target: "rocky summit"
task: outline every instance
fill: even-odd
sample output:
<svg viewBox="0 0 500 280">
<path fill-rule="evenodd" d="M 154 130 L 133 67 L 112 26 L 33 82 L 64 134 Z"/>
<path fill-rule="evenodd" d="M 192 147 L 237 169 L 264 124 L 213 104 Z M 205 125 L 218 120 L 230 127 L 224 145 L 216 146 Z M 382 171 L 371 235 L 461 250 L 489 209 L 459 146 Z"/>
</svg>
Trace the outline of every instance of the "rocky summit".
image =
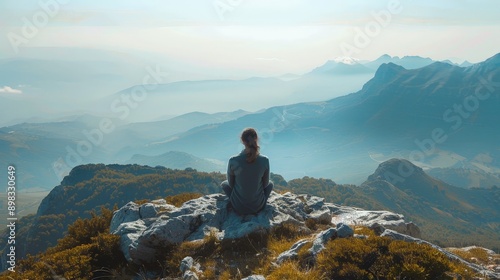
<svg viewBox="0 0 500 280">
<path fill-rule="evenodd" d="M 211 194 L 187 201 L 179 207 L 169 204 L 163 199 L 155 200 L 140 205 L 132 201 L 114 212 L 110 227 L 110 233 L 120 236 L 120 248 L 128 262 L 143 265 L 152 264 L 167 252 L 169 247 L 180 244 L 185 241 L 199 241 L 210 235 L 221 241 L 232 241 L 255 234 L 264 236 L 281 225 L 289 223 L 294 225 L 310 237 L 299 240 L 293 245 L 274 259 L 273 264 L 278 267 L 289 260 L 296 260 L 302 248 L 308 248 L 309 260 L 314 264 L 319 253 L 324 250 L 327 242 L 334 239 L 352 237 L 366 240 L 366 235 L 355 234 L 352 226 L 364 226 L 373 230 L 376 235 L 388 237 L 392 239 L 428 245 L 444 254 L 448 259 L 460 262 L 476 272 L 486 276 L 490 279 L 500 279 L 496 266 L 490 269 L 467 261 L 457 255 L 424 240 L 420 239 L 420 229 L 413 222 L 406 222 L 403 215 L 385 211 L 370 211 L 358 208 L 327 203 L 320 197 L 303 194 L 299 195 L 289 192 L 282 194 L 273 191 L 265 208 L 259 214 L 240 216 L 229 207 L 227 197 L 222 194 Z M 180 264 L 180 269 L 183 274 L 183 279 L 198 279 L 197 274 L 202 273 L 200 265 L 187 255 Z M 321 232 L 313 231 L 306 225 L 312 221 L 324 225 Z M 251 275 L 249 279 L 266 279 L 259 275 Z"/>
<path fill-rule="evenodd" d="M 403 215 L 385 211 L 368 211 L 354 207 L 342 206 L 331 203 L 325 203 L 323 198 L 309 195 L 299 195 L 288 192 L 283 194 L 272 192 L 267 205 L 259 214 L 240 216 L 228 207 L 228 198 L 222 194 L 212 194 L 185 202 L 181 207 L 176 207 L 167 203 L 162 199 L 139 205 L 131 201 L 115 212 L 110 227 L 110 232 L 120 236 L 121 248 L 127 260 L 138 264 L 151 263 L 166 246 L 177 244 L 187 241 L 199 240 L 210 234 L 215 234 L 219 240 L 236 239 L 255 233 L 265 233 L 284 223 L 292 223 L 302 227 L 307 231 L 306 221 L 311 219 L 318 223 L 337 225 L 323 235 L 347 236 L 352 235 L 348 225 L 363 225 L 381 231 L 391 229 L 403 234 L 419 237 L 421 233 L 415 224 L 405 221 Z M 321 244 L 315 246 L 321 248 Z"/>
</svg>

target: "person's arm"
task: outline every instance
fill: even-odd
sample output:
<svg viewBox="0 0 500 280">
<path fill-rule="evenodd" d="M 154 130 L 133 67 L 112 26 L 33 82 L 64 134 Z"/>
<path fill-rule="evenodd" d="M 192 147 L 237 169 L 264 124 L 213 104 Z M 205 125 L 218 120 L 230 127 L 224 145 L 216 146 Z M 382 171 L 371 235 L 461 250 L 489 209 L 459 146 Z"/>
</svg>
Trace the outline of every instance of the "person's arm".
<svg viewBox="0 0 500 280">
<path fill-rule="evenodd" d="M 263 185 L 264 189 L 269 183 L 270 179 L 270 165 L 269 160 L 270 159 L 266 158 L 266 162 L 265 171 L 262 178 Z"/>
<path fill-rule="evenodd" d="M 230 187 L 233 188 L 235 184 L 235 175 L 233 163 L 231 159 L 230 159 L 228 163 L 227 174 L 227 179 Z"/>
</svg>

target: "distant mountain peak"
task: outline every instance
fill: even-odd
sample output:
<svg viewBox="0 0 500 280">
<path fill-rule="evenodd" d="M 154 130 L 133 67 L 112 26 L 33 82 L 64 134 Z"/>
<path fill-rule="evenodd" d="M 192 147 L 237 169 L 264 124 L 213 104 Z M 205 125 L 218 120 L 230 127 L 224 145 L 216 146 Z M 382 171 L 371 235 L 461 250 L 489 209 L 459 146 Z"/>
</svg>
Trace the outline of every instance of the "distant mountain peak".
<svg viewBox="0 0 500 280">
<path fill-rule="evenodd" d="M 481 62 L 471 65 L 472 67 L 468 68 L 470 69 L 468 70 L 479 74 L 484 76 L 485 73 L 489 72 L 493 75 L 498 75 L 498 69 L 500 66 L 500 53 L 497 53 L 491 57 L 482 62 Z M 493 78 L 494 81 L 498 78 Z"/>
<path fill-rule="evenodd" d="M 381 163 L 378 167 L 373 174 L 368 177 L 368 181 L 383 180 L 393 183 L 400 178 L 428 176 L 421 168 L 415 165 L 406 159 L 394 158 Z"/>
<path fill-rule="evenodd" d="M 333 60 L 329 60 L 322 65 L 312 70 L 309 74 L 332 74 L 337 75 L 356 74 L 360 74 L 373 73 L 373 69 L 368 68 L 363 65 L 359 59 L 350 57 L 338 57 Z"/>
<path fill-rule="evenodd" d="M 380 78 L 385 79 L 383 80 L 389 79 L 395 76 L 402 71 L 407 70 L 403 67 L 398 65 L 391 62 L 387 63 L 383 63 L 377 70 L 375 74 L 375 78 Z"/>
<path fill-rule="evenodd" d="M 350 65 L 358 64 L 359 63 L 359 59 L 351 57 L 341 56 L 343 57 L 336 57 L 333 61 L 337 63 L 341 63 L 345 64 Z"/>
<path fill-rule="evenodd" d="M 403 66 L 406 69 L 414 69 L 421 68 L 430 64 L 435 60 L 418 56 L 405 56 L 401 57 L 397 56 L 391 56 L 387 54 L 384 54 L 372 62 L 365 63 L 366 66 L 376 70 L 381 64 L 386 63 L 392 63 Z"/>
<path fill-rule="evenodd" d="M 427 68 L 434 69 L 440 69 L 438 70 L 445 69 L 455 67 L 456 67 L 456 65 L 450 62 L 442 61 L 436 61 L 426 66 Z"/>
<path fill-rule="evenodd" d="M 446 63 L 452 65 L 458 65 L 452 61 L 448 59 L 446 60 L 444 60 L 440 62 Z"/>
<path fill-rule="evenodd" d="M 474 64 L 466 60 L 464 61 L 460 64 L 460 67 L 468 67 L 473 65 Z"/>
<path fill-rule="evenodd" d="M 484 64 L 499 65 L 500 65 L 500 53 L 498 53 L 493 56 L 489 58 L 483 62 Z"/>
<path fill-rule="evenodd" d="M 370 63 L 376 63 L 376 62 L 381 64 L 383 63 L 387 63 L 395 61 L 393 60 L 395 59 L 391 56 L 387 54 L 384 54 L 382 55 L 373 61 L 371 62 L 367 62 Z"/>
</svg>

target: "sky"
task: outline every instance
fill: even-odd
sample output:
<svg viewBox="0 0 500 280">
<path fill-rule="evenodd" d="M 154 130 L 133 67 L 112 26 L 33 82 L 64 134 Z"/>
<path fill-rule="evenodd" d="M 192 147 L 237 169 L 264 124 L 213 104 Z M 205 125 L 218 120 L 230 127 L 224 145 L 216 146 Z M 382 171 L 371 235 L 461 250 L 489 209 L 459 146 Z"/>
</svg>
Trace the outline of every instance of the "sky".
<svg viewBox="0 0 500 280">
<path fill-rule="evenodd" d="M 498 12 L 500 5 L 497 0 L 376 0 L 372 1 L 348 0 L 200 0 L 182 1 L 160 0 L 139 1 L 125 0 L 116 1 L 80 0 L 3 0 L 0 4 L 0 59 L 22 56 L 25 50 L 37 47 L 76 47 L 131 52 L 145 52 L 178 61 L 208 71 L 219 70 L 237 70 L 247 75 L 269 76 L 289 73 L 302 74 L 336 57 L 349 56 L 365 60 L 373 60 L 384 54 L 394 56 L 417 55 L 438 60 L 451 59 L 457 61 L 481 62 L 499 52 L 500 40 L 500 18 Z"/>
</svg>

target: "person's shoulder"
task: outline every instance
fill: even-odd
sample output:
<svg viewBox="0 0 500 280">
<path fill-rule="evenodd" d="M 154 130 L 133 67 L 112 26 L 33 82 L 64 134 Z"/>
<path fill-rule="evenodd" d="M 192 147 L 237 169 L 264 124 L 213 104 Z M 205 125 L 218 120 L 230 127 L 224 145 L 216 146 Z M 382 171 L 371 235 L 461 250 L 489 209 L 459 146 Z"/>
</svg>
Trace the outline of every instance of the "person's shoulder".
<svg viewBox="0 0 500 280">
<path fill-rule="evenodd" d="M 235 155 L 233 157 L 232 155 L 229 159 L 230 164 L 232 162 L 233 162 L 237 161 L 237 157 L 239 156 Z"/>
<path fill-rule="evenodd" d="M 241 154 L 236 154 L 230 157 L 229 161 L 238 161 L 242 159 L 242 158 L 246 158 L 245 155 L 244 155 L 240 153 Z"/>
<path fill-rule="evenodd" d="M 257 158 L 262 161 L 269 162 L 269 158 L 265 155 L 259 154 Z"/>
</svg>

